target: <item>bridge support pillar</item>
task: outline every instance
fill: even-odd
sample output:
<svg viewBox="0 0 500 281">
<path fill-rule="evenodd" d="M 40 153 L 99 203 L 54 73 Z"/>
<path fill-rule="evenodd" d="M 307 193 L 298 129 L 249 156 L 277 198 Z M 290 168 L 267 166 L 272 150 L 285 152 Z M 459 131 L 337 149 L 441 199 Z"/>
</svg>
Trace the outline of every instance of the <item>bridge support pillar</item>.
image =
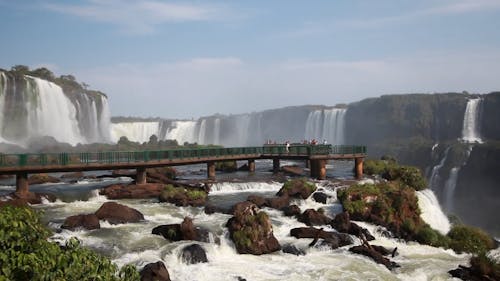
<svg viewBox="0 0 500 281">
<path fill-rule="evenodd" d="M 311 163 L 310 160 L 305 160 L 305 168 L 310 168 L 311 167 Z"/>
<path fill-rule="evenodd" d="M 215 180 L 216 176 L 215 162 L 211 161 L 212 162 L 207 162 L 207 175 L 208 179 Z"/>
<path fill-rule="evenodd" d="M 355 175 L 356 179 L 361 179 L 363 176 L 363 166 L 364 158 L 362 157 L 357 157 L 359 158 L 355 158 Z"/>
<path fill-rule="evenodd" d="M 28 174 L 25 172 L 21 172 L 16 174 L 16 193 L 20 195 L 24 195 L 28 193 L 29 191 Z"/>
<path fill-rule="evenodd" d="M 248 164 L 249 172 L 253 173 L 254 171 L 255 173 L 255 168 L 256 168 L 255 164 L 255 160 L 254 159 L 250 159 L 249 161 L 248 159 Z"/>
<path fill-rule="evenodd" d="M 145 179 L 147 178 L 146 173 L 146 168 L 141 167 L 136 169 L 136 178 L 135 180 L 137 185 L 142 184 L 146 184 L 147 180 Z"/>
<path fill-rule="evenodd" d="M 280 159 L 278 158 L 274 158 L 273 161 L 273 173 L 278 173 L 280 170 Z"/>
<path fill-rule="evenodd" d="M 326 179 L 326 160 L 310 160 L 310 175 L 312 178 L 316 178 L 320 180 L 322 180 Z"/>
</svg>

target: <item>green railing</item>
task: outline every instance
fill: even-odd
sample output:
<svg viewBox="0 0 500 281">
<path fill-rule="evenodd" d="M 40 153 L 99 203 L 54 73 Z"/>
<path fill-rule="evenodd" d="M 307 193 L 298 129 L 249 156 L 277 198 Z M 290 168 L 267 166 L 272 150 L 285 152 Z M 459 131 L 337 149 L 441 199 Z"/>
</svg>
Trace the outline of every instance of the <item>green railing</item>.
<svg viewBox="0 0 500 281">
<path fill-rule="evenodd" d="M 194 148 L 176 149 L 156 151 L 118 151 L 98 152 L 64 153 L 30 154 L 0 154 L 0 167 L 15 167 L 56 165 L 107 164 L 164 161 L 165 160 L 175 160 L 203 158 L 224 158 L 225 156 L 252 155 L 296 155 L 303 156 L 337 154 L 366 154 L 366 147 L 362 146 L 356 146 L 308 145 L 290 145 L 288 153 L 285 145 L 266 145 L 262 147 L 243 147 L 221 148 Z"/>
</svg>

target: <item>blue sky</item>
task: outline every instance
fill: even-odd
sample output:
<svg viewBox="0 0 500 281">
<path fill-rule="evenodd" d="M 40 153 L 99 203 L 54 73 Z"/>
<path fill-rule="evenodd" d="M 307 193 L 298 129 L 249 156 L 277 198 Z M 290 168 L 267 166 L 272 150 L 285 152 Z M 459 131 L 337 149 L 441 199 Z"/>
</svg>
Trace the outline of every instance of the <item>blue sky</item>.
<svg viewBox="0 0 500 281">
<path fill-rule="evenodd" d="M 406 0 L 284 1 L 207 1 L 113 0 L 63 1 L 50 0 L 18 1 L 0 0 L 0 67 L 7 69 L 16 64 L 24 64 L 33 67 L 46 66 L 58 74 L 72 74 L 89 85 L 108 94 L 113 115 L 178 118 L 190 118 L 219 113 L 241 113 L 293 105 L 346 103 L 384 94 L 464 91 L 484 93 L 500 89 L 500 76 L 497 69 L 500 64 L 500 0 L 433 0 L 411 1 Z"/>
</svg>

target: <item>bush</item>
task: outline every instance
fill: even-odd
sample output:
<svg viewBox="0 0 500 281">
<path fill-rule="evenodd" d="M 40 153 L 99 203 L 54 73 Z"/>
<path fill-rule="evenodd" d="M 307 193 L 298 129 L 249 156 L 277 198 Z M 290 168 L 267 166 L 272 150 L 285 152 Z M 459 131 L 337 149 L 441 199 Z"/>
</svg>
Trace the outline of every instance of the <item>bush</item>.
<svg viewBox="0 0 500 281">
<path fill-rule="evenodd" d="M 448 237 L 443 235 L 437 231 L 431 228 L 429 225 L 425 224 L 423 227 L 418 230 L 416 235 L 416 239 L 419 243 L 428 245 L 436 247 L 441 247 L 448 248 L 449 243 L 449 239 Z"/>
<path fill-rule="evenodd" d="M 80 246 L 80 242 L 75 238 L 69 239 L 64 247 L 46 240 L 52 234 L 41 223 L 39 213 L 27 207 L 16 207 L 6 206 L 0 209 L 0 276 L 4 276 L 8 280 L 139 280 L 139 274 L 134 266 L 125 266 L 118 272 L 118 267 L 108 259 Z"/>
<path fill-rule="evenodd" d="M 479 254 L 483 253 L 494 248 L 495 247 L 495 243 L 491 237 L 481 229 L 469 226 L 463 225 L 459 225 L 453 227 L 447 235 L 451 239 L 450 243 L 450 247 L 455 251 L 459 253 L 464 252 Z"/>
<path fill-rule="evenodd" d="M 394 181 L 398 180 L 410 187 L 418 191 L 427 188 L 427 183 L 421 172 L 417 167 L 407 166 L 399 166 L 395 160 L 366 160 L 364 163 L 364 172 L 369 175 L 379 175 L 385 179 L 390 181 Z"/>
</svg>

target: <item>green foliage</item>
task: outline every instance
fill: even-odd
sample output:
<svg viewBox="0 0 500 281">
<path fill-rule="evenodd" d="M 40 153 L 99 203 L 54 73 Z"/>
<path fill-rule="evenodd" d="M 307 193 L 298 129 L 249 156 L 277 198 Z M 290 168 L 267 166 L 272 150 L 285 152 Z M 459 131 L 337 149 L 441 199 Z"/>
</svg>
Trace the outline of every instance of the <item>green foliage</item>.
<svg viewBox="0 0 500 281">
<path fill-rule="evenodd" d="M 80 246 L 80 242 L 75 238 L 68 240 L 65 246 L 60 246 L 47 240 L 51 233 L 40 223 L 40 215 L 35 211 L 27 207 L 19 208 L 7 206 L 0 209 L 0 276 L 4 276 L 8 280 L 139 280 L 139 275 L 135 267 L 131 266 L 124 267 L 119 273 L 116 265 L 108 259 Z"/>
<path fill-rule="evenodd" d="M 393 181 L 398 180 L 410 187 L 418 191 L 427 188 L 427 184 L 425 179 L 422 175 L 421 171 L 416 167 L 408 166 L 404 166 L 398 165 L 396 161 L 392 158 L 385 157 L 389 160 L 366 160 L 363 165 L 364 173 L 371 175 L 379 175 L 388 180 Z"/>
<path fill-rule="evenodd" d="M 426 224 L 418 230 L 416 235 L 416 239 L 419 243 L 428 245 L 436 247 L 441 247 L 448 248 L 448 247 L 450 240 L 448 237 L 443 235 L 437 231 L 433 229 L 427 224 Z"/>
<path fill-rule="evenodd" d="M 410 187 L 411 187 L 417 191 L 422 190 L 427 188 L 427 183 L 421 172 L 418 168 L 410 166 L 402 166 L 401 168 L 400 166 L 399 178 L 403 183 Z"/>
<path fill-rule="evenodd" d="M 463 252 L 474 253 L 478 254 L 483 253 L 494 248 L 495 244 L 492 238 L 486 233 L 482 230 L 478 228 L 473 227 L 464 225 L 458 225 L 453 227 L 447 235 L 451 239 L 450 243 L 450 247 L 454 250 L 459 253 Z"/>
<path fill-rule="evenodd" d="M 245 227 L 243 227 L 243 228 L 233 233 L 233 240 L 235 244 L 241 248 L 248 248 L 252 245 L 252 241 L 251 228 Z"/>
<path fill-rule="evenodd" d="M 316 186 L 314 183 L 310 182 L 309 182 L 307 178 L 293 178 L 295 179 L 288 180 L 288 181 L 284 183 L 283 188 L 282 186 L 283 191 L 287 191 L 293 188 L 293 187 L 297 185 L 301 185 L 303 186 L 311 193 L 315 191 L 316 191 Z"/>
<path fill-rule="evenodd" d="M 168 199 L 169 198 L 176 198 L 180 196 L 185 195 L 190 200 L 195 200 L 205 198 L 207 197 L 207 193 L 201 190 L 195 189 L 187 189 L 180 187 L 174 187 L 173 185 L 169 184 L 164 186 L 165 187 L 161 194 L 161 197 Z"/>
</svg>

